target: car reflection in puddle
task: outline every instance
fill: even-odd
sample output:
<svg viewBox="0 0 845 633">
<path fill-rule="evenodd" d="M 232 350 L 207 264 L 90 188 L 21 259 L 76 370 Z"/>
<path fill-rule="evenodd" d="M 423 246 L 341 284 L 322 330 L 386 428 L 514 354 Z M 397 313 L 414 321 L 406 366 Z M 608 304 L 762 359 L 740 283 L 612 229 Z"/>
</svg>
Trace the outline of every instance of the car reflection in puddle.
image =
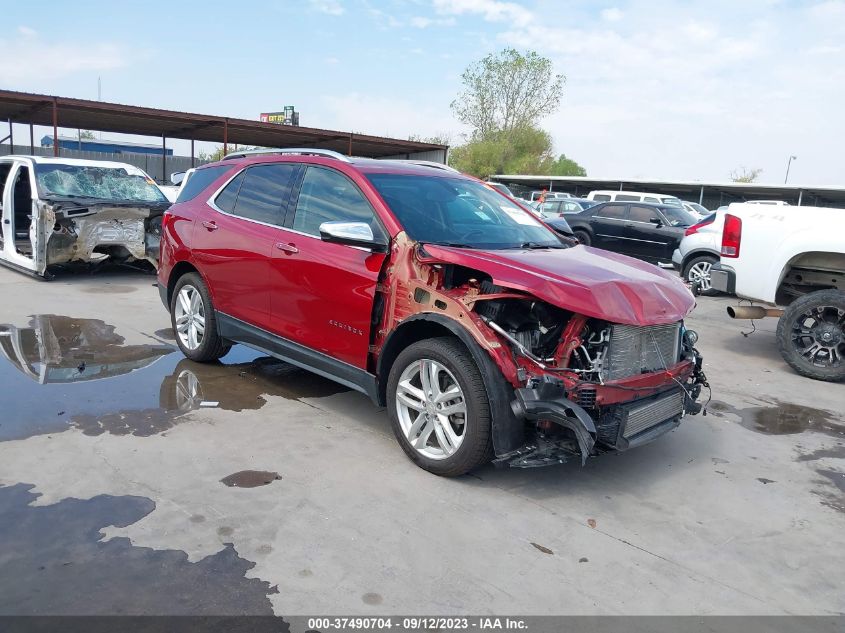
<svg viewBox="0 0 845 633">
<path fill-rule="evenodd" d="M 0 419 L 0 442 L 36 435 L 63 431 L 74 425 L 90 436 L 105 433 L 145 436 L 160 433 L 175 425 L 182 414 L 205 406 L 235 411 L 261 408 L 266 402 L 265 396 L 280 396 L 292 399 L 323 397 L 348 390 L 338 384 L 242 346 L 236 346 L 220 363 L 202 364 L 191 362 L 169 344 L 125 345 L 125 339 L 115 333 L 115 328 L 97 319 L 77 319 L 53 315 L 33 316 L 27 329 L 0 324 L 0 352 L 7 362 L 0 362 L 0 381 L 7 396 Z"/>
</svg>

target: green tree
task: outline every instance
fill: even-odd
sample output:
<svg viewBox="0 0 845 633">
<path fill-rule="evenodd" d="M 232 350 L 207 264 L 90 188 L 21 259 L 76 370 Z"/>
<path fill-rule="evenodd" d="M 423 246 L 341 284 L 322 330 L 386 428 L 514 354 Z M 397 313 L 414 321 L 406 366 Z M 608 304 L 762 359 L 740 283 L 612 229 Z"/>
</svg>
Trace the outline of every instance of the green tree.
<svg viewBox="0 0 845 633">
<path fill-rule="evenodd" d="M 80 130 L 78 135 L 80 139 L 89 140 L 91 140 L 95 138 L 95 136 L 93 132 L 89 130 Z"/>
<path fill-rule="evenodd" d="M 562 96 L 565 76 L 554 73 L 551 61 L 532 51 L 523 54 L 512 48 L 507 48 L 497 54 L 489 54 L 481 60 L 469 66 L 462 75 L 463 90 L 450 105 L 458 120 L 472 128 L 471 139 L 484 140 L 497 132 L 536 127 L 540 119 L 557 110 Z"/>
<path fill-rule="evenodd" d="M 575 161 L 569 158 L 564 154 L 561 154 L 556 161 L 552 164 L 549 175 L 562 176 L 580 176 L 584 177 L 588 174 L 585 169 Z"/>
<path fill-rule="evenodd" d="M 586 171 L 574 161 L 561 154 L 556 160 L 552 152 L 552 141 L 550 135 L 544 130 L 534 127 L 523 127 L 507 131 L 499 131 L 489 134 L 486 139 L 473 140 L 451 150 L 450 165 L 459 170 L 483 179 L 495 174 L 576 175 L 585 177 Z"/>
<path fill-rule="evenodd" d="M 763 171 L 763 170 L 759 168 L 748 169 L 743 166 L 730 172 L 730 177 L 733 182 L 744 183 L 754 183 Z"/>
</svg>

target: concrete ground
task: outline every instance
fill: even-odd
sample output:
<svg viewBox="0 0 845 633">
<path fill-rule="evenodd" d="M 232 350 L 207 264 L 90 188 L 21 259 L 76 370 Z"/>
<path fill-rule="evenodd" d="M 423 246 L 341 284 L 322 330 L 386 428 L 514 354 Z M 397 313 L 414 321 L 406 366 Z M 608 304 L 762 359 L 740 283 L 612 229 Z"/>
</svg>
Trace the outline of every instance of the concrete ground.
<svg viewBox="0 0 845 633">
<path fill-rule="evenodd" d="M 723 310 L 730 300 L 702 298 L 687 324 L 697 330 L 714 394 L 706 416 L 688 417 L 674 433 L 628 453 L 535 470 L 485 468 L 459 479 L 439 479 L 411 465 L 395 442 L 386 415 L 360 394 L 236 346 L 221 365 L 201 366 L 186 360 L 176 351 L 152 276 L 129 272 L 60 277 L 48 284 L 0 269 L 0 343 L 7 358 L 0 358 L 0 614 L 58 613 L 499 614 L 835 614 L 845 613 L 845 474 L 845 385 L 815 382 L 795 375 L 781 360 L 774 342 L 775 320 L 760 321 L 749 337 L 750 323 L 729 321 Z"/>
</svg>

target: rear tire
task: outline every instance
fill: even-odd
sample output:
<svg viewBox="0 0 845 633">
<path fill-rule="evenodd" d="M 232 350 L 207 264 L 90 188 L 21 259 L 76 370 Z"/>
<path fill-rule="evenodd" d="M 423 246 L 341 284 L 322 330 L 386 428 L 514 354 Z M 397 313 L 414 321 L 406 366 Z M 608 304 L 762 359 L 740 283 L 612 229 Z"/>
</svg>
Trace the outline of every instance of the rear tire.
<svg viewBox="0 0 845 633">
<path fill-rule="evenodd" d="M 574 237 L 578 240 L 579 243 L 585 246 L 591 246 L 591 239 L 590 235 L 586 231 L 580 230 L 574 230 L 573 233 Z"/>
<path fill-rule="evenodd" d="M 687 282 L 691 283 L 699 282 L 699 294 L 706 296 L 715 296 L 721 293 L 712 288 L 710 272 L 713 264 L 719 261 L 717 257 L 709 255 L 702 255 L 689 260 L 684 267 L 683 272 L 683 277 Z"/>
<path fill-rule="evenodd" d="M 845 292 L 834 290 L 822 290 L 807 294 L 797 299 L 786 308 L 778 323 L 777 336 L 779 350 L 784 360 L 799 374 L 813 379 L 825 381 L 845 381 Z"/>
<path fill-rule="evenodd" d="M 177 344 L 186 357 L 197 362 L 208 362 L 217 360 L 230 351 L 231 345 L 220 337 L 217 331 L 216 317 L 208 288 L 198 273 L 187 273 L 177 280 L 171 299 L 171 323 Z"/>
<path fill-rule="evenodd" d="M 409 346 L 399 354 L 390 370 L 387 388 L 387 406 L 392 428 L 399 444 L 411 460 L 420 467 L 440 476 L 456 476 L 464 474 L 489 461 L 492 455 L 491 416 L 489 400 L 481 372 L 467 349 L 454 338 L 444 337 L 423 340 Z"/>
</svg>

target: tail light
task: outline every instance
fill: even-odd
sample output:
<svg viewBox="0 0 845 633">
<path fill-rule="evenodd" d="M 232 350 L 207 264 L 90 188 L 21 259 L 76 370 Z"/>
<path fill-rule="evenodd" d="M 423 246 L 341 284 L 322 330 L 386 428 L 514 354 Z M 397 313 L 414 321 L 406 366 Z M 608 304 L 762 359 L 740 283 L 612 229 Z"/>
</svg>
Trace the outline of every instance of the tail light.
<svg viewBox="0 0 845 633">
<path fill-rule="evenodd" d="M 686 229 L 684 235 L 687 236 L 697 233 L 697 231 L 703 227 L 713 223 L 713 219 L 708 221 L 704 221 L 693 225 Z"/>
<path fill-rule="evenodd" d="M 742 222 L 740 218 L 726 213 L 722 238 L 721 251 L 721 256 L 728 258 L 735 258 L 739 257 L 740 251 L 742 228 Z"/>
</svg>

